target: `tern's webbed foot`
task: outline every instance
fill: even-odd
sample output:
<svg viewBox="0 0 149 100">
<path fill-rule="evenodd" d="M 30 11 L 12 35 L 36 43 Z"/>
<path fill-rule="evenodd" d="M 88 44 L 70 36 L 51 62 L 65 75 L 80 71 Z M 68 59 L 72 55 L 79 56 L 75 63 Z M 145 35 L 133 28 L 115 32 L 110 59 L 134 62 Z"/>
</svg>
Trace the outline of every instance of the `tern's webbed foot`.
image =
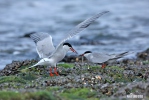
<svg viewBox="0 0 149 100">
<path fill-rule="evenodd" d="M 49 74 L 51 77 L 55 75 L 53 74 L 52 73 L 52 67 L 51 69 L 50 67 Z"/>
<path fill-rule="evenodd" d="M 57 68 L 55 66 L 54 70 L 54 74 L 55 72 L 56 76 L 60 76 L 59 75 L 57 71 Z"/>
<path fill-rule="evenodd" d="M 107 66 L 105 65 L 107 64 L 103 63 L 101 68 L 105 69 L 104 68 Z"/>
<path fill-rule="evenodd" d="M 51 73 L 50 72 L 50 76 L 53 77 L 55 75 Z"/>
</svg>

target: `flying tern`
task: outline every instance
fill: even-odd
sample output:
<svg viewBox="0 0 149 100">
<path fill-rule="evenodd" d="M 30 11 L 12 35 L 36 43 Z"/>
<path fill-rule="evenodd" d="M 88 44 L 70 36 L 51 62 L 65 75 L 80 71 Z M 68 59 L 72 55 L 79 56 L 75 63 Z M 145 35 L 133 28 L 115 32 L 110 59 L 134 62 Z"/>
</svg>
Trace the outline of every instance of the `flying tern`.
<svg viewBox="0 0 149 100">
<path fill-rule="evenodd" d="M 105 68 L 106 67 L 106 63 L 116 60 L 123 57 L 124 56 L 125 56 L 129 53 L 127 52 L 126 52 L 118 54 L 110 54 L 98 53 L 94 53 L 90 51 L 88 51 L 84 52 L 81 56 L 85 56 L 89 62 L 98 64 L 102 64 L 102 68 Z"/>
<path fill-rule="evenodd" d="M 51 67 L 56 67 L 54 68 L 54 72 L 57 76 L 58 75 L 57 71 L 56 64 L 63 59 L 68 51 L 69 50 L 70 50 L 76 53 L 76 52 L 69 43 L 65 43 L 65 41 L 71 38 L 77 34 L 78 33 L 82 31 L 86 28 L 97 19 L 101 16 L 106 13 L 108 13 L 108 11 L 104 11 L 104 12 L 99 13 L 87 19 L 79 24 L 73 29 L 69 31 L 67 36 L 63 39 L 62 40 L 57 46 L 56 49 L 53 45 L 52 38 L 48 33 L 35 33 L 31 34 L 30 38 L 31 37 L 32 38 L 36 45 L 36 49 L 38 54 L 40 58 L 42 58 L 38 63 L 28 68 L 36 67 L 34 66 L 40 65 L 44 65 L 51 66 L 50 68 L 50 76 L 53 76 L 52 72 L 52 68 Z"/>
</svg>

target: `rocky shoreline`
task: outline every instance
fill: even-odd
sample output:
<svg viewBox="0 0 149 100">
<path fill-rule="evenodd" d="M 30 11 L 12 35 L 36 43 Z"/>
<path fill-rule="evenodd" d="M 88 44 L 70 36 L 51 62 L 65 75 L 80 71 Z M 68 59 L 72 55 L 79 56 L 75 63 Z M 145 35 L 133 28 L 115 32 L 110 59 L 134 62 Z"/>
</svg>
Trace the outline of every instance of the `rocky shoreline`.
<svg viewBox="0 0 149 100">
<path fill-rule="evenodd" d="M 93 65 L 89 66 L 81 62 L 81 58 L 78 58 L 74 56 L 68 56 L 62 61 L 66 63 L 58 64 L 58 70 L 60 75 L 58 76 L 50 77 L 47 68 L 43 66 L 39 66 L 31 69 L 26 69 L 30 66 L 37 62 L 37 60 L 14 61 L 10 64 L 6 65 L 4 69 L 0 71 L 0 91 L 1 89 L 0 95 L 5 95 L 0 98 L 3 100 L 13 100 L 14 98 L 19 100 L 28 99 L 33 99 L 42 100 L 46 99 L 59 100 L 72 100 L 76 99 L 83 100 L 88 100 L 109 99 L 113 98 L 114 99 L 118 98 L 121 99 L 127 99 L 129 95 L 134 95 L 138 96 L 139 95 L 146 99 L 149 99 L 149 49 L 137 54 L 137 59 L 132 59 L 134 60 L 127 59 L 108 66 L 104 70 L 98 65 Z M 6 97 L 11 93 L 11 97 Z"/>
</svg>

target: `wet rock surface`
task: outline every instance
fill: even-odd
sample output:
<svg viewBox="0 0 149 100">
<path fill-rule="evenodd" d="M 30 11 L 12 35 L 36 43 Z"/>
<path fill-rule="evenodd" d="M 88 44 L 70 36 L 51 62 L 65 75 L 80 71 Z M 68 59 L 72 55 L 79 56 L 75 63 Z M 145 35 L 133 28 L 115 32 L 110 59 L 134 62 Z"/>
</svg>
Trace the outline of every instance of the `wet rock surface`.
<svg viewBox="0 0 149 100">
<path fill-rule="evenodd" d="M 58 64 L 58 70 L 59 76 L 50 77 L 49 74 L 49 70 L 50 69 L 45 66 L 38 66 L 34 68 L 29 69 L 27 68 L 37 62 L 36 60 L 14 61 L 10 64 L 6 65 L 4 69 L 0 71 L 0 90 L 3 91 L 3 90 L 12 91 L 16 92 L 17 91 L 20 93 L 35 93 L 39 91 L 44 91 L 42 90 L 48 91 L 53 94 L 56 99 L 59 100 L 64 100 L 61 98 L 73 99 L 68 95 L 75 95 L 80 97 L 81 93 L 86 96 L 82 96 L 82 98 L 90 98 L 94 99 L 105 98 L 127 98 L 127 95 L 142 95 L 144 99 L 145 98 L 148 98 L 149 94 L 149 54 L 148 50 L 145 51 L 141 53 L 138 53 L 138 58 L 134 60 L 130 60 L 128 59 L 108 66 L 104 69 L 100 68 L 102 67 L 98 65 L 92 65 L 88 66 L 86 62 L 86 59 L 82 64 L 81 58 L 77 58 L 76 56 L 67 56 L 63 61 L 68 63 L 62 63 Z M 87 91 L 92 95 L 88 96 L 87 94 L 83 94 Z M 144 55 L 145 52 L 145 57 L 141 55 Z M 53 70 L 53 75 L 54 73 L 54 68 Z M 79 92 L 82 91 L 84 92 Z"/>
<path fill-rule="evenodd" d="M 14 59 L 15 61 L 28 59 L 32 58 L 36 58 L 38 56 L 35 49 L 35 45 L 31 39 L 30 40 L 29 35 L 33 32 L 44 32 L 48 33 L 52 36 L 54 45 L 55 47 L 61 40 L 66 34 L 78 24 L 84 20 L 99 12 L 106 11 L 104 10 L 111 11 L 107 14 L 106 14 L 97 20 L 85 30 L 77 35 L 69 41 L 75 49 L 82 53 L 86 50 L 94 50 L 104 52 L 114 53 L 118 53 L 121 51 L 129 51 L 134 50 L 132 51 L 140 52 L 137 50 L 143 50 L 148 47 L 149 39 L 148 40 L 149 34 L 148 35 L 149 27 L 149 18 L 144 15 L 149 14 L 148 0 L 132 0 L 134 1 L 126 0 L 122 1 L 118 0 L 105 0 L 84 2 L 83 0 L 72 1 L 68 0 L 62 1 L 56 0 L 52 1 L 46 0 L 18 0 L 20 1 L 14 0 L 0 0 L 0 14 L 1 12 L 0 21 L 0 47 L 1 45 L 0 52 L 0 69 L 4 68 L 6 64 L 11 63 Z M 87 6 L 81 6 L 85 4 Z"/>
</svg>

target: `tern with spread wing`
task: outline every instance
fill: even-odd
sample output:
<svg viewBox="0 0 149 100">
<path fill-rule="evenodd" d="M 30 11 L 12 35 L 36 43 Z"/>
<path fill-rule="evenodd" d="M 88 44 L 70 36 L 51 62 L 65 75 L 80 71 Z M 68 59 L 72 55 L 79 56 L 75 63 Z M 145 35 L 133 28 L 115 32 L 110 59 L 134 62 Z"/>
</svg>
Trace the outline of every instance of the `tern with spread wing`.
<svg viewBox="0 0 149 100">
<path fill-rule="evenodd" d="M 80 56 L 85 56 L 89 62 L 98 64 L 102 64 L 102 68 L 105 68 L 106 67 L 106 63 L 108 63 L 108 62 L 116 60 L 125 56 L 129 53 L 127 52 L 126 52 L 118 54 L 111 54 L 97 53 L 92 53 L 91 51 L 87 51 L 85 52 Z"/>
<path fill-rule="evenodd" d="M 31 34 L 30 38 L 31 37 L 32 38 L 36 45 L 36 49 L 38 54 L 40 58 L 42 58 L 38 63 L 28 68 L 36 67 L 34 66 L 40 65 L 44 65 L 51 66 L 50 68 L 50 76 L 53 76 L 52 72 L 52 68 L 51 67 L 55 67 L 54 69 L 54 73 L 57 75 L 58 75 L 57 71 L 56 66 L 57 63 L 63 59 L 68 51 L 69 50 L 74 51 L 72 52 L 76 52 L 69 43 L 65 43 L 65 41 L 71 38 L 77 34 L 78 33 L 82 31 L 86 28 L 97 19 L 104 14 L 108 12 L 109 11 L 106 11 L 99 13 L 87 19 L 79 24 L 73 29 L 69 31 L 67 36 L 58 44 L 56 48 L 53 45 L 52 41 L 52 37 L 47 33 L 35 33 Z"/>
</svg>

